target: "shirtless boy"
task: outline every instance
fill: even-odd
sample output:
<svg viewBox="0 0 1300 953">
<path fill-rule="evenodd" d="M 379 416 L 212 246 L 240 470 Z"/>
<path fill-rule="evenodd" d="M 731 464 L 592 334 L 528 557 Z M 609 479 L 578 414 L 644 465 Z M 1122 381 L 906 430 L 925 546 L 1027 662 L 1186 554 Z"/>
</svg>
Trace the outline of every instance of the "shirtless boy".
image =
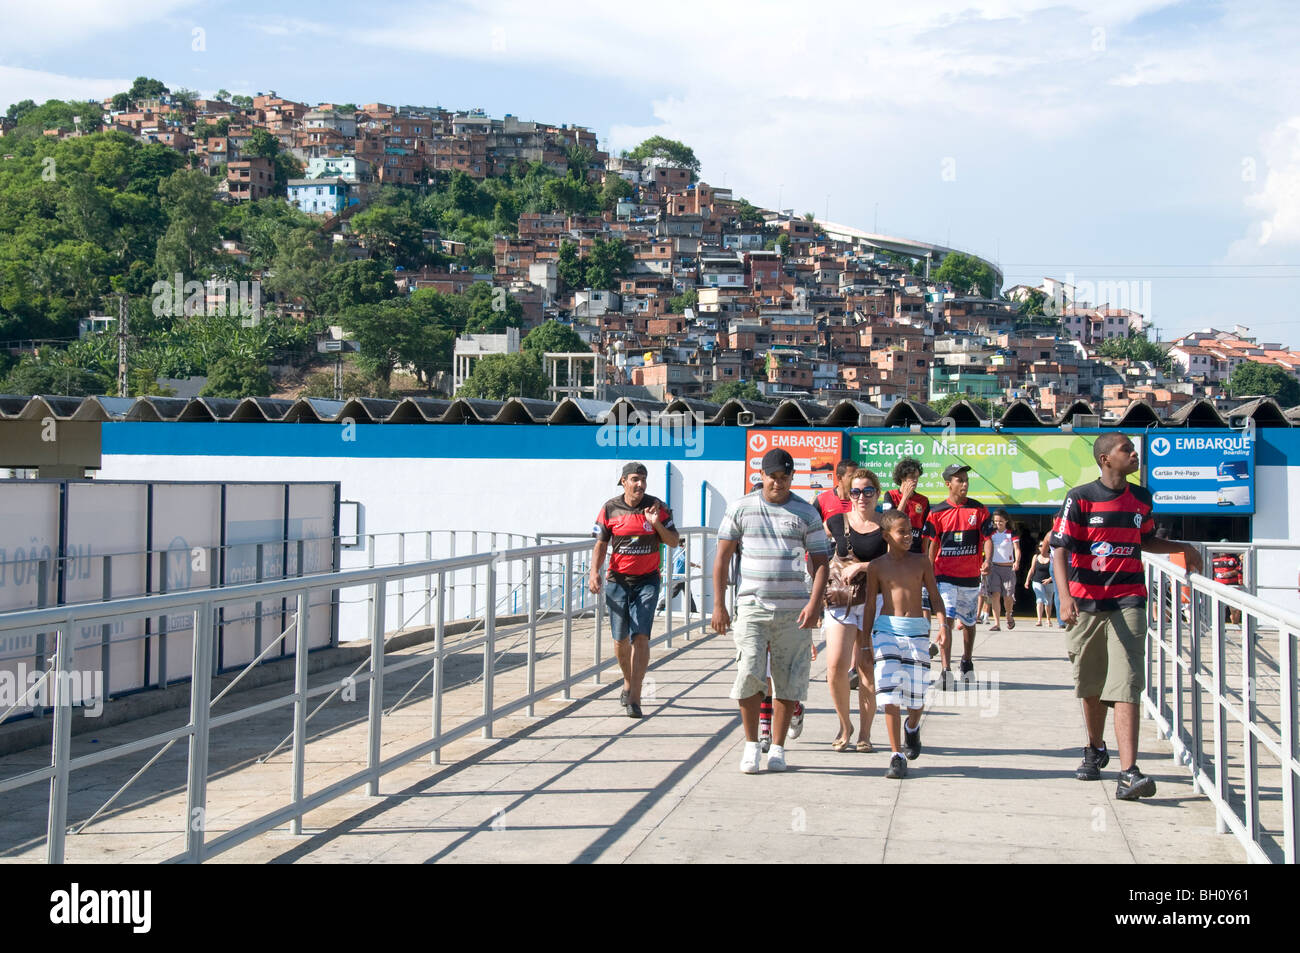
<svg viewBox="0 0 1300 953">
<path fill-rule="evenodd" d="M 886 778 L 901 779 L 907 775 L 907 760 L 915 760 L 921 752 L 920 722 L 930 665 L 928 650 L 930 626 L 923 614 L 922 591 L 927 590 L 933 611 L 942 618 L 944 607 L 931 562 L 923 554 L 911 552 L 913 530 L 907 517 L 896 509 L 880 514 L 879 523 L 888 547 L 885 556 L 870 562 L 862 631 L 870 634 L 868 645 L 874 654 L 877 703 L 883 709 L 892 753 Z M 900 733 L 901 707 L 908 708 L 908 718 Z M 948 632 L 941 627 L 938 639 L 942 648 Z M 881 598 L 880 615 L 876 614 L 878 594 Z"/>
</svg>

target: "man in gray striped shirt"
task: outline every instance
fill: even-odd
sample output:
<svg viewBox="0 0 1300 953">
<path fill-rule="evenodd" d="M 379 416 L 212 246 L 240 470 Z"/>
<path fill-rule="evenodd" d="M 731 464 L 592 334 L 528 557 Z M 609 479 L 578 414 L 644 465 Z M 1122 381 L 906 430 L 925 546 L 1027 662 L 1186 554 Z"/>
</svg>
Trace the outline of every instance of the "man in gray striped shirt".
<svg viewBox="0 0 1300 953">
<path fill-rule="evenodd" d="M 767 765 L 770 772 L 786 769 L 784 742 L 797 704 L 806 699 L 811 665 L 812 628 L 816 623 L 827 578 L 828 541 L 818 509 L 790 492 L 794 461 L 787 451 L 774 447 L 762 459 L 762 487 L 729 504 L 718 531 L 718 547 L 714 570 L 714 593 L 724 593 L 728 585 L 730 564 L 737 549 L 741 551 L 734 637 L 738 652 L 738 671 L 729 697 L 739 700 L 746 741 L 740 765 L 742 773 L 758 773 L 761 754 L 758 737 L 760 705 L 765 693 L 769 651 L 775 706 L 772 744 Z M 723 635 L 732 625 L 724 600 L 716 601 L 711 628 Z M 813 572 L 811 594 L 804 556 Z"/>
</svg>

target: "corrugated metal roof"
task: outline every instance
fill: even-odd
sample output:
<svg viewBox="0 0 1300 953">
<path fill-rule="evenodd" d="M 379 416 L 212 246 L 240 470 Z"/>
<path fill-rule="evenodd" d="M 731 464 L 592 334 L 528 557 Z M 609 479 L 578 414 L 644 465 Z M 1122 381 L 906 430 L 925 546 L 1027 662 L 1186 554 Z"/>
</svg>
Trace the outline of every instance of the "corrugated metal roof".
<svg viewBox="0 0 1300 953">
<path fill-rule="evenodd" d="M 663 403 L 621 396 L 615 403 L 570 397 L 558 402 L 519 398 L 502 401 L 409 397 L 402 399 L 354 398 L 344 402 L 316 397 L 291 400 L 254 397 L 241 399 L 145 397 L 133 398 L 0 395 L 0 419 L 27 420 L 57 419 L 90 422 L 139 422 L 336 423 L 347 419 L 357 423 L 502 424 L 600 424 L 621 418 L 632 424 L 650 419 L 650 415 L 695 413 L 709 426 L 736 425 L 742 414 L 752 415 L 753 426 L 793 427 L 816 426 L 840 428 L 873 427 L 939 426 L 943 418 L 927 404 L 900 399 L 887 414 L 867 403 L 845 399 L 830 407 L 809 400 L 783 399 L 778 404 L 732 399 L 722 405 L 682 397 Z M 1227 428 L 1253 420 L 1260 426 L 1292 426 L 1300 424 L 1300 406 L 1283 411 L 1272 398 L 1259 398 L 1221 414 L 1208 399 L 1191 401 L 1166 418 L 1160 418 L 1148 404 L 1134 400 L 1113 426 L 1146 428 L 1150 426 Z M 1028 403 L 1017 399 L 995 422 L 1003 427 L 1052 427 L 1069 421 L 1075 413 L 1095 413 L 1086 401 L 1074 401 L 1056 420 L 1044 420 Z M 975 407 L 962 400 L 947 411 L 959 427 L 981 426 L 985 423 Z"/>
</svg>

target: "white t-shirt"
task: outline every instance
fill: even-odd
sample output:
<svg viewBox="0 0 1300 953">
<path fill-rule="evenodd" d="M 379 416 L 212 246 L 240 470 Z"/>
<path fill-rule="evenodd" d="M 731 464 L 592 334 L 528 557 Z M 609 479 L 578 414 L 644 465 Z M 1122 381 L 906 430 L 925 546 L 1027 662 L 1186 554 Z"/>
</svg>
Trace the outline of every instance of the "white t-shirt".
<svg viewBox="0 0 1300 953">
<path fill-rule="evenodd" d="M 993 563 L 1014 563 L 1014 542 L 1016 537 L 1009 532 L 993 533 L 992 538 L 994 550 L 993 555 Z"/>
</svg>

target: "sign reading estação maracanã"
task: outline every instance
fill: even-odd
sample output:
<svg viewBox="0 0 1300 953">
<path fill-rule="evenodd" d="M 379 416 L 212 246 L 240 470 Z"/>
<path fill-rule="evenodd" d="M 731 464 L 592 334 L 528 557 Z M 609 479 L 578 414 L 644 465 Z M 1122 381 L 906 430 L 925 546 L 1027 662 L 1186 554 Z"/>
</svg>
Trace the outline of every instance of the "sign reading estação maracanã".
<svg viewBox="0 0 1300 953">
<path fill-rule="evenodd" d="M 951 432 L 911 434 L 851 433 L 849 443 L 850 455 L 859 465 L 874 471 L 886 487 L 892 486 L 892 469 L 899 459 L 912 456 L 920 461 L 924 471 L 917 490 L 936 502 L 947 495 L 941 472 L 951 464 L 969 465 L 969 496 L 989 506 L 1059 507 L 1070 488 L 1098 479 L 1098 469 L 1092 455 L 1092 445 L 1100 434 L 979 434 Z M 1132 437 L 1141 457 L 1141 437 Z M 1129 478 L 1139 484 L 1138 473 Z"/>
</svg>

